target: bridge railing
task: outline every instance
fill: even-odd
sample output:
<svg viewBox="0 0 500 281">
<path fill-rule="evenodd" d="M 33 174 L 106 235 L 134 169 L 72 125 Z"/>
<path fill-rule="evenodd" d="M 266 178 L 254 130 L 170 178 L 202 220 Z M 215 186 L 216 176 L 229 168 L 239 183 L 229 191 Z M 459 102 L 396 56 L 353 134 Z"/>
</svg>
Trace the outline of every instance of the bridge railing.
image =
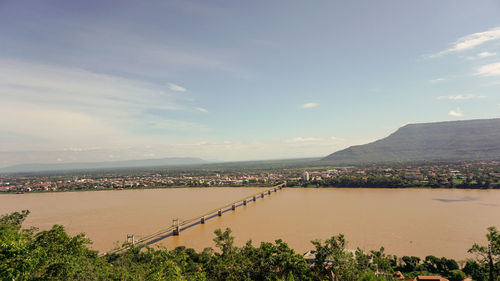
<svg viewBox="0 0 500 281">
<path fill-rule="evenodd" d="M 232 206 L 241 202 L 246 201 L 253 199 L 254 196 L 259 196 L 268 192 L 269 191 L 274 192 L 274 188 L 277 188 L 283 185 L 281 184 L 272 189 L 264 191 L 265 192 L 259 192 L 245 197 L 239 200 L 234 201 L 221 207 L 212 210 L 205 213 L 205 214 L 186 220 L 182 221 L 179 225 L 182 226 L 201 219 L 203 217 L 209 216 L 212 214 L 216 213 L 220 210 L 225 211 Z"/>
</svg>

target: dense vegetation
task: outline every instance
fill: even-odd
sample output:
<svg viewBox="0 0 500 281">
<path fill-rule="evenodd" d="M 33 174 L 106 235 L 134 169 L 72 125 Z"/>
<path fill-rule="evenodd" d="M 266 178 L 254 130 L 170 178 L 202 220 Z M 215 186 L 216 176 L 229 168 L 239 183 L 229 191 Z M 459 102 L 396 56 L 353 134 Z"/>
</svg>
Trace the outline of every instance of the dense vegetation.
<svg viewBox="0 0 500 281">
<path fill-rule="evenodd" d="M 500 184 L 497 178 L 485 176 L 462 179 L 431 177 L 426 181 L 419 181 L 407 179 L 397 175 L 393 176 L 370 176 L 346 175 L 332 178 L 317 180 L 312 180 L 307 182 L 301 181 L 287 181 L 287 186 L 292 187 L 296 186 L 307 187 L 315 186 L 316 187 L 353 187 L 376 188 L 394 188 L 417 187 L 440 188 L 452 188 L 475 189 L 496 189 L 500 188 Z"/>
<path fill-rule="evenodd" d="M 350 147 L 327 156 L 323 160 L 330 163 L 348 165 L 365 163 L 399 162 L 424 161 L 459 161 L 482 160 L 495 160 L 500 159 L 500 141 L 500 119 L 473 120 L 417 124 L 408 124 L 386 138 L 368 144 Z"/>
<path fill-rule="evenodd" d="M 22 224 L 29 212 L 7 214 L 0 218 L 0 280 L 288 280 L 360 280 L 367 281 L 392 280 L 393 271 L 402 271 L 407 277 L 430 274 L 439 274 L 453 281 L 462 280 L 468 275 L 477 280 L 498 280 L 497 276 L 500 271 L 500 234 L 495 227 L 488 228 L 488 246 L 474 244 L 469 251 L 478 255 L 477 260 L 469 260 L 461 270 L 455 260 L 430 256 L 423 259 L 405 256 L 399 259 L 384 252 L 384 248 L 366 253 L 359 249 L 354 252 L 346 250 L 347 242 L 343 235 L 335 235 L 325 241 L 312 241 L 316 257 L 308 264 L 302 255 L 296 253 L 283 241 L 277 239 L 274 243 L 262 242 L 257 248 L 249 241 L 242 247 L 236 247 L 230 229 L 216 231 L 214 240 L 217 250 L 209 248 L 199 252 L 181 246 L 173 250 L 146 248 L 131 248 L 124 253 L 102 256 L 87 247 L 90 242 L 83 234 L 69 236 L 61 225 L 55 225 L 48 231 L 38 231 L 33 228 L 23 229 Z"/>
</svg>

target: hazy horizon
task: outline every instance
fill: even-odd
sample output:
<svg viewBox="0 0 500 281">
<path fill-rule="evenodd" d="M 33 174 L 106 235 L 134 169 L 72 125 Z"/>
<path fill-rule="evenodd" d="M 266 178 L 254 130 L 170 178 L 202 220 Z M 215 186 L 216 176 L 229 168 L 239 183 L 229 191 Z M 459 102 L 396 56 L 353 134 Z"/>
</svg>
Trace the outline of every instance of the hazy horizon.
<svg viewBox="0 0 500 281">
<path fill-rule="evenodd" d="M 6 0 L 0 2 L 0 109 L 4 118 L 0 118 L 0 167 L 26 163 L 88 162 L 175 157 L 193 157 L 231 161 L 321 157 L 350 146 L 367 143 L 387 136 L 405 124 L 472 119 L 499 118 L 500 108 L 500 3 L 494 0 L 476 1 L 433 1 L 403 2 L 395 0 L 346 2 L 256 2 L 152 1 L 145 3 L 130 1 L 99 1 L 69 2 L 60 0 L 35 2 Z"/>
</svg>

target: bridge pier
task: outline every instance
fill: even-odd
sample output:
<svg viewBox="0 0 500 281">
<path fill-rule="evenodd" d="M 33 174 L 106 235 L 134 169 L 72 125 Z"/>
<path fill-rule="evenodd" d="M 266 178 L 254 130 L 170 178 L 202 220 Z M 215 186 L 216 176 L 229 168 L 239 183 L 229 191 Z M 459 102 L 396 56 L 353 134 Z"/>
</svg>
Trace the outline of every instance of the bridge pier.
<svg viewBox="0 0 500 281">
<path fill-rule="evenodd" d="M 205 216 L 202 216 L 200 220 L 201 225 L 202 224 L 205 224 Z"/>
<path fill-rule="evenodd" d="M 264 195 L 266 194 L 262 193 L 261 194 L 261 198 L 264 198 Z"/>
<path fill-rule="evenodd" d="M 127 234 L 127 243 L 132 243 L 130 244 L 135 245 L 135 235 L 133 234 Z"/>
<path fill-rule="evenodd" d="M 234 205 L 233 203 L 231 208 L 234 212 L 236 208 L 236 207 L 235 203 Z"/>
<path fill-rule="evenodd" d="M 267 192 L 268 195 L 271 195 L 271 191 L 269 189 Z"/>
<path fill-rule="evenodd" d="M 221 208 L 218 212 L 218 216 L 222 216 L 222 211 Z"/>
<path fill-rule="evenodd" d="M 254 194 L 253 199 L 254 203 L 256 200 L 256 196 Z"/>
<path fill-rule="evenodd" d="M 246 198 L 243 202 L 243 205 L 246 206 L 247 205 L 247 201 Z"/>
<path fill-rule="evenodd" d="M 172 220 L 172 224 L 174 228 L 172 232 L 173 237 L 174 236 L 178 236 L 180 234 L 179 219 L 177 218 Z"/>
</svg>

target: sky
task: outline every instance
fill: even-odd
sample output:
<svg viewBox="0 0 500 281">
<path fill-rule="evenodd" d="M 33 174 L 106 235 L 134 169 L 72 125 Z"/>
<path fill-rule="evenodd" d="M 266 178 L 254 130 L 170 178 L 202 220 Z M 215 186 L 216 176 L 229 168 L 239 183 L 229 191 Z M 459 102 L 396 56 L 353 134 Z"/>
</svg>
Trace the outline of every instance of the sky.
<svg viewBox="0 0 500 281">
<path fill-rule="evenodd" d="M 172 157 L 198 157 L 209 160 L 228 161 L 309 157 L 320 157 L 350 146 L 367 143 L 386 136 L 408 123 L 415 123 L 500 117 L 500 2 L 496 0 L 448 0 L 262 1 L 159 1 L 81 1 L 51 0 L 44 1 L 0 0 L 0 167 L 23 163 L 83 162 Z"/>
</svg>

